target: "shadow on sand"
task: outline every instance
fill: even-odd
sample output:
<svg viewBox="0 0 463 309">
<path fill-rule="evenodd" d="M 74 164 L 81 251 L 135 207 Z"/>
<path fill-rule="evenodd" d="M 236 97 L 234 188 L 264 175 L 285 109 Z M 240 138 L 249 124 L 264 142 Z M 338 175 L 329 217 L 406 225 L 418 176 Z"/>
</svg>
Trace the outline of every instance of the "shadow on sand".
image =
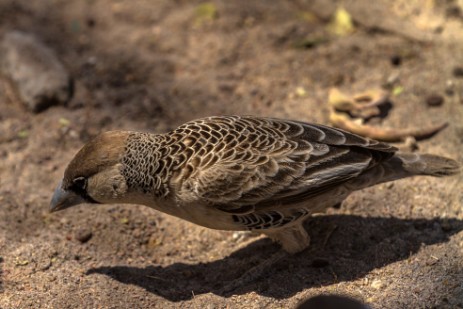
<svg viewBox="0 0 463 309">
<path fill-rule="evenodd" d="M 165 267 L 157 266 L 148 266 L 144 268 L 121 266 L 110 266 L 90 269 L 87 274 L 104 274 L 122 283 L 136 285 L 172 301 L 180 301 L 192 299 L 192 290 L 195 295 L 211 292 L 226 297 L 232 294 L 242 294 L 253 291 L 261 295 L 282 299 L 290 297 L 304 289 L 353 280 L 360 278 L 372 270 L 407 258 L 418 251 L 423 246 L 447 242 L 451 235 L 463 230 L 463 221 L 456 219 L 408 219 L 386 218 L 367 218 L 351 215 L 331 215 L 311 218 L 305 225 L 312 238 L 312 244 L 306 251 L 279 261 L 271 269 L 258 279 L 228 294 L 217 292 L 230 281 L 238 279 L 241 275 L 261 261 L 279 250 L 278 246 L 273 244 L 267 239 L 260 239 L 222 259 L 211 262 L 195 264 L 176 263 Z"/>
</svg>

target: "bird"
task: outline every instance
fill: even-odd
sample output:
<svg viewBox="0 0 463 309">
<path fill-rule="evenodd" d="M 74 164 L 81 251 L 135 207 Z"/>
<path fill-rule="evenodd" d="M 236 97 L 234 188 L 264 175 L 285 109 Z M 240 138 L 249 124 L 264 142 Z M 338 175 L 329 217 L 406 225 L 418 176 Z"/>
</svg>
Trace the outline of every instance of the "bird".
<svg viewBox="0 0 463 309">
<path fill-rule="evenodd" d="M 159 134 L 129 131 L 111 131 L 102 133 L 83 146 L 69 163 L 51 199 L 50 210 L 54 212 L 81 204 L 140 204 L 205 227 L 214 229 L 263 233 L 282 245 L 283 251 L 294 255 L 304 250 L 310 245 L 310 238 L 302 223 L 313 214 L 321 212 L 340 203 L 351 193 L 377 184 L 417 175 L 446 176 L 457 174 L 461 168 L 459 163 L 452 159 L 429 154 L 407 153 L 400 152 L 393 145 L 362 137 L 340 129 L 323 125 L 291 120 L 253 116 L 213 116 L 190 121 L 167 133 Z"/>
<path fill-rule="evenodd" d="M 343 201 L 351 192 L 382 183 L 416 175 L 443 176 L 452 175 L 460 172 L 460 164 L 451 159 L 428 154 L 400 153 L 394 146 L 327 126 L 290 120 L 249 116 L 218 116 L 200 119 L 188 122 L 165 134 L 156 134 L 127 131 L 110 131 L 101 134 L 82 147 L 68 165 L 51 201 L 50 208 L 52 212 L 84 203 L 91 204 L 141 204 L 208 228 L 237 231 L 244 230 L 264 233 L 281 244 L 284 250 L 294 254 L 303 250 L 309 245 L 309 236 L 301 225 L 311 214 L 320 212 Z"/>
</svg>

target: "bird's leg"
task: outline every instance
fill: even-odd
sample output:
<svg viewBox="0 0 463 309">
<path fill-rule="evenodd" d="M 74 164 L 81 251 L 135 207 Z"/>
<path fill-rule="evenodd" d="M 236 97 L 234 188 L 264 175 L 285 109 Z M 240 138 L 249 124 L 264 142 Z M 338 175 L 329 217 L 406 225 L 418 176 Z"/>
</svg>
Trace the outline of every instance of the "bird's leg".
<svg viewBox="0 0 463 309">
<path fill-rule="evenodd" d="M 283 228 L 265 231 L 263 233 L 265 234 L 273 240 L 281 244 L 284 250 L 291 254 L 295 254 L 302 251 L 307 248 L 310 244 L 310 238 L 307 232 L 303 226 L 301 221 L 301 223 L 287 228 Z"/>
<path fill-rule="evenodd" d="M 270 237 L 271 239 L 280 243 L 284 249 L 277 252 L 267 259 L 247 271 L 239 278 L 225 285 L 220 291 L 221 294 L 228 293 L 257 279 L 265 273 L 269 269 L 282 259 L 290 256 L 291 255 L 302 251 L 308 247 L 310 243 L 310 237 L 302 225 L 302 223 L 288 228 L 283 228 L 275 230 L 264 231 L 263 233 Z"/>
<path fill-rule="evenodd" d="M 245 242 L 245 245 L 247 245 L 248 240 L 253 240 L 252 238 L 259 236 L 261 234 L 250 231 L 237 231 L 235 232 L 234 232 L 232 237 L 235 242 Z"/>
</svg>

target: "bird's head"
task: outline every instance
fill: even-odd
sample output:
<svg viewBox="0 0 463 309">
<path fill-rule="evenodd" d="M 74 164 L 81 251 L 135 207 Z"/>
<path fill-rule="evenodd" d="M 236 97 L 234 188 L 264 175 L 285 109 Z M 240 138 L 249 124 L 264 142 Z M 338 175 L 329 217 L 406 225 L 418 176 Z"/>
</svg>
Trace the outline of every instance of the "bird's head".
<svg viewBox="0 0 463 309">
<path fill-rule="evenodd" d="M 121 174 L 122 166 L 122 159 L 124 155 L 126 143 L 129 133 L 122 131 L 110 131 L 99 135 L 82 147 L 69 164 L 66 169 L 63 178 L 58 185 L 51 200 L 50 211 L 56 211 L 60 210 L 84 203 L 116 203 L 125 197 L 127 190 L 127 183 L 125 177 Z"/>
</svg>

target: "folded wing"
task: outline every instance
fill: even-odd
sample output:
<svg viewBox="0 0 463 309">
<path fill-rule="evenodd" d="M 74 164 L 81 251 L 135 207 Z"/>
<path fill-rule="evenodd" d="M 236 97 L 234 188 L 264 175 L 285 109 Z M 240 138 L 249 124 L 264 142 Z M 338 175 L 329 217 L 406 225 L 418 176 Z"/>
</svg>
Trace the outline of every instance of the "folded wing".
<svg viewBox="0 0 463 309">
<path fill-rule="evenodd" d="M 230 116 L 205 118 L 185 124 L 178 129 L 183 137 L 182 143 L 191 149 L 191 155 L 185 161 L 179 174 L 180 184 L 180 196 L 188 196 L 189 201 L 204 203 L 231 213 L 248 213 L 258 209 L 301 202 L 328 191 L 359 175 L 382 161 L 391 158 L 397 149 L 390 145 L 358 136 L 338 129 L 307 123 L 268 118 Z"/>
</svg>

